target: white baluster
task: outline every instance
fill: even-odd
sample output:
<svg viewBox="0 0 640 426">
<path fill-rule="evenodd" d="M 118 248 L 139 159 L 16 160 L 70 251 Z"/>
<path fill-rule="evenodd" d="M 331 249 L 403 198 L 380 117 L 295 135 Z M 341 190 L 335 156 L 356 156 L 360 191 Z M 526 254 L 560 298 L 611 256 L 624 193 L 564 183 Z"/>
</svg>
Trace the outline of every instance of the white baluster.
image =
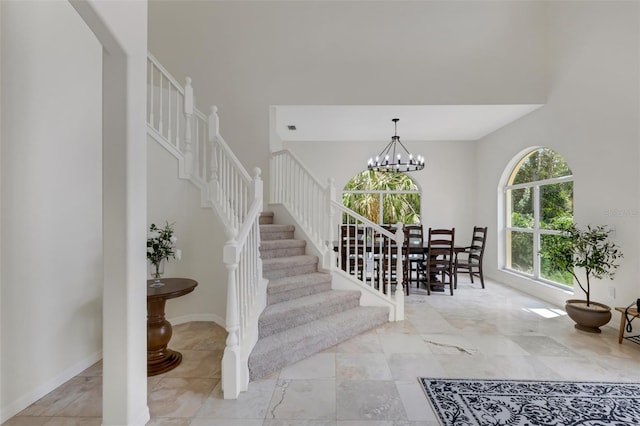
<svg viewBox="0 0 640 426">
<path fill-rule="evenodd" d="M 149 88 L 150 92 L 150 116 L 149 121 L 153 129 L 155 129 L 154 116 L 154 107 L 155 109 L 154 102 L 154 70 L 155 66 L 151 61 L 150 80 L 150 84 Z"/>
<path fill-rule="evenodd" d="M 193 144 L 192 135 L 192 121 L 194 104 L 193 93 L 193 89 L 191 83 L 191 78 L 187 77 L 184 92 L 185 131 L 184 145 L 185 169 L 187 175 L 192 176 L 193 172 L 193 153 L 192 142 Z"/>
<path fill-rule="evenodd" d="M 180 110 L 179 106 L 180 104 L 180 96 L 181 96 L 179 91 L 176 91 L 176 95 L 175 116 L 175 142 L 174 146 L 179 149 L 180 145 Z"/>
<path fill-rule="evenodd" d="M 195 138 L 194 136 L 195 146 L 194 152 L 195 174 L 197 178 L 201 177 L 201 170 L 200 165 L 201 161 L 200 138 L 200 121 L 198 117 L 196 117 L 195 124 Z"/>
<path fill-rule="evenodd" d="M 162 72 L 160 75 L 159 84 L 159 114 L 158 130 L 160 134 L 164 136 L 163 133 L 163 78 L 164 80 Z"/>
<path fill-rule="evenodd" d="M 217 158 L 217 151 L 215 147 L 218 125 L 217 107 L 212 105 L 211 111 L 208 117 L 208 141 L 210 149 L 209 158 L 209 190 L 212 199 L 216 199 L 218 181 Z"/>
<path fill-rule="evenodd" d="M 167 141 L 171 142 L 172 136 L 172 126 L 171 105 L 172 95 L 174 87 L 170 80 L 168 80 L 168 90 L 167 113 Z"/>
</svg>

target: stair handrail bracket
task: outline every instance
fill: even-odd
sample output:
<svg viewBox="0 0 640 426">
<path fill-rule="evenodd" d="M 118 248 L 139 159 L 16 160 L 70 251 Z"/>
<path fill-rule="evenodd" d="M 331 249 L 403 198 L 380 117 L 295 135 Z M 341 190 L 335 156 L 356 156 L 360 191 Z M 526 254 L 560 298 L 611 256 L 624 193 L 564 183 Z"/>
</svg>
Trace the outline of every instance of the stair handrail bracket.
<svg viewBox="0 0 640 426">
<path fill-rule="evenodd" d="M 396 233 L 390 232 L 343 205 L 339 202 L 333 179 L 329 179 L 327 184 L 323 184 L 310 173 L 308 169 L 296 155 L 288 150 L 281 150 L 271 154 L 270 169 L 270 203 L 281 205 L 285 208 L 296 223 L 296 230 L 300 229 L 321 256 L 323 269 L 349 280 L 362 291 L 374 297 L 360 303 L 376 303 L 390 307 L 390 320 L 404 320 L 404 298 L 403 283 L 398 279 L 396 291 L 392 293 L 392 276 L 403 277 L 402 262 L 398 262 L 393 266 L 383 261 L 380 255 L 381 245 L 376 255 L 374 245 L 370 244 L 362 247 L 349 247 L 349 249 L 362 249 L 362 255 L 367 257 L 366 268 L 376 265 L 376 275 L 371 269 L 359 272 L 357 264 L 354 269 L 349 264 L 349 274 L 342 263 L 345 258 L 342 245 L 339 240 L 343 223 L 357 224 L 367 235 L 375 237 L 378 244 L 382 245 L 385 240 L 393 239 L 399 248 L 404 246 L 404 235 L 401 224 Z M 354 260 L 347 255 L 348 262 Z"/>
<path fill-rule="evenodd" d="M 247 391 L 249 379 L 248 358 L 258 339 L 258 318 L 266 306 L 267 296 L 267 281 L 263 277 L 259 247 L 260 243 L 259 218 L 263 208 L 263 185 L 260 168 L 255 168 L 253 176 L 248 173 L 220 134 L 220 125 L 216 106 L 212 106 L 208 115 L 196 109 L 192 80 L 186 77 L 184 88 L 149 52 L 147 63 L 148 90 L 147 103 L 147 133 L 178 160 L 178 177 L 188 180 L 200 189 L 202 207 L 210 207 L 225 229 L 226 241 L 223 252 L 223 262 L 227 270 L 227 300 L 225 325 L 228 333 L 227 342 L 222 361 L 222 386 L 225 399 L 236 399 L 241 391 Z"/>
</svg>

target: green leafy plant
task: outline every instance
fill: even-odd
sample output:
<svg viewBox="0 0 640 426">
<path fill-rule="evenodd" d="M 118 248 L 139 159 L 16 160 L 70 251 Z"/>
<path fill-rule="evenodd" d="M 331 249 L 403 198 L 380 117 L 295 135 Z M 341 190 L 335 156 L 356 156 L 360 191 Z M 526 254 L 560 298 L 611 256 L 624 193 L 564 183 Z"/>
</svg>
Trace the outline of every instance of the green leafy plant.
<svg viewBox="0 0 640 426">
<path fill-rule="evenodd" d="M 617 245 L 607 239 L 611 231 L 605 226 L 598 226 L 581 228 L 573 224 L 566 224 L 562 235 L 555 238 L 548 239 L 540 252 L 541 257 L 548 260 L 551 266 L 555 269 L 569 272 L 586 295 L 587 306 L 590 306 L 590 278 L 600 279 L 605 278 L 613 279 L 615 272 L 619 265 L 616 261 L 624 256 Z M 576 273 L 576 269 L 584 269 L 585 286 Z"/>
<path fill-rule="evenodd" d="M 174 235 L 173 225 L 166 222 L 165 226 L 161 228 L 152 223 L 147 234 L 147 258 L 157 269 L 159 264 L 166 259 L 172 258 L 180 260 L 181 256 L 181 250 L 175 248 L 175 244 L 177 239 Z"/>
<path fill-rule="evenodd" d="M 401 191 L 417 191 L 417 186 L 411 179 L 403 173 L 397 172 L 380 172 L 372 170 L 365 170 L 352 178 L 344 187 L 344 191 L 363 191 L 361 192 L 345 192 L 342 197 L 343 205 L 351 209 L 375 223 L 394 224 L 398 222 L 410 224 L 415 223 L 420 223 L 420 193 L 401 193 Z M 389 191 L 380 198 L 380 192 Z M 380 217 L 381 201 L 382 203 L 382 217 Z"/>
</svg>

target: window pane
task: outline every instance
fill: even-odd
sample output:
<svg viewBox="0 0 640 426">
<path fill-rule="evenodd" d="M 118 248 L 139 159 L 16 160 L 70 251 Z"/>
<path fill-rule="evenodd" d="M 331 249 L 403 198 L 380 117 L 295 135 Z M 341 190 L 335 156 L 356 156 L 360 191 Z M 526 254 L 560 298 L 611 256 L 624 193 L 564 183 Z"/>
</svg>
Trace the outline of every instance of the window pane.
<svg viewBox="0 0 640 426">
<path fill-rule="evenodd" d="M 419 194 L 404 194 L 383 194 L 383 219 L 382 223 L 389 224 L 394 224 L 398 222 L 406 224 L 420 223 L 420 198 Z"/>
<path fill-rule="evenodd" d="M 540 228 L 545 229 L 549 229 L 560 230 L 564 229 L 573 222 L 573 182 L 565 182 L 561 183 L 540 186 L 540 215 L 541 219 Z"/>
<path fill-rule="evenodd" d="M 533 188 L 523 188 L 521 189 L 517 189 L 509 190 L 507 195 L 510 200 L 510 205 L 511 209 L 510 216 L 510 227 L 515 227 L 531 229 L 533 228 L 534 219 L 533 210 Z"/>
<path fill-rule="evenodd" d="M 405 223 L 420 223 L 420 192 L 411 193 L 385 194 L 386 191 L 418 191 L 417 185 L 406 175 L 402 173 L 394 173 L 365 170 L 355 176 L 345 185 L 342 199 L 344 205 L 375 223 L 394 224 L 398 222 Z M 353 193 L 348 191 L 367 191 L 364 193 Z"/>
<path fill-rule="evenodd" d="M 357 193 L 358 194 L 350 193 L 345 193 L 343 196 L 343 205 L 363 216 L 375 223 L 378 223 L 379 209 L 379 195 L 370 193 L 365 194 Z"/>
<path fill-rule="evenodd" d="M 531 275 L 533 274 L 533 234 L 528 232 L 508 231 L 507 237 L 510 244 L 509 256 L 507 267 L 511 269 Z"/>
<path fill-rule="evenodd" d="M 547 259 L 541 258 L 541 270 L 540 275 L 542 278 L 568 286 L 573 287 L 573 277 L 567 270 L 559 270 L 552 268 Z M 542 249 L 555 240 L 566 237 L 559 235 L 541 235 L 541 245 Z M 567 252 L 567 256 L 571 256 L 571 252 Z"/>
<path fill-rule="evenodd" d="M 521 161 L 516 167 L 515 174 L 512 178 L 510 184 L 514 184 L 533 182 L 548 179 L 572 175 L 571 171 L 561 155 L 548 148 L 542 148 L 532 152 Z"/>
</svg>

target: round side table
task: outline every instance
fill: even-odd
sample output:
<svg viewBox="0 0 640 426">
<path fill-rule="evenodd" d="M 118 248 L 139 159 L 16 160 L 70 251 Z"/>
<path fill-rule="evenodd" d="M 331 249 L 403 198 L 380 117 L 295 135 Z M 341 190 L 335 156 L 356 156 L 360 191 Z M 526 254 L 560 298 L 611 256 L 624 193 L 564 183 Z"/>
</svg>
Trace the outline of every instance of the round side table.
<svg viewBox="0 0 640 426">
<path fill-rule="evenodd" d="M 147 375 L 152 376 L 170 371 L 179 365 L 182 359 L 182 353 L 167 348 L 172 335 L 172 326 L 165 318 L 165 306 L 166 300 L 179 297 L 192 292 L 198 284 L 195 280 L 183 278 L 163 278 L 162 282 L 166 285 L 159 287 L 149 287 L 154 280 L 147 280 Z"/>
</svg>

